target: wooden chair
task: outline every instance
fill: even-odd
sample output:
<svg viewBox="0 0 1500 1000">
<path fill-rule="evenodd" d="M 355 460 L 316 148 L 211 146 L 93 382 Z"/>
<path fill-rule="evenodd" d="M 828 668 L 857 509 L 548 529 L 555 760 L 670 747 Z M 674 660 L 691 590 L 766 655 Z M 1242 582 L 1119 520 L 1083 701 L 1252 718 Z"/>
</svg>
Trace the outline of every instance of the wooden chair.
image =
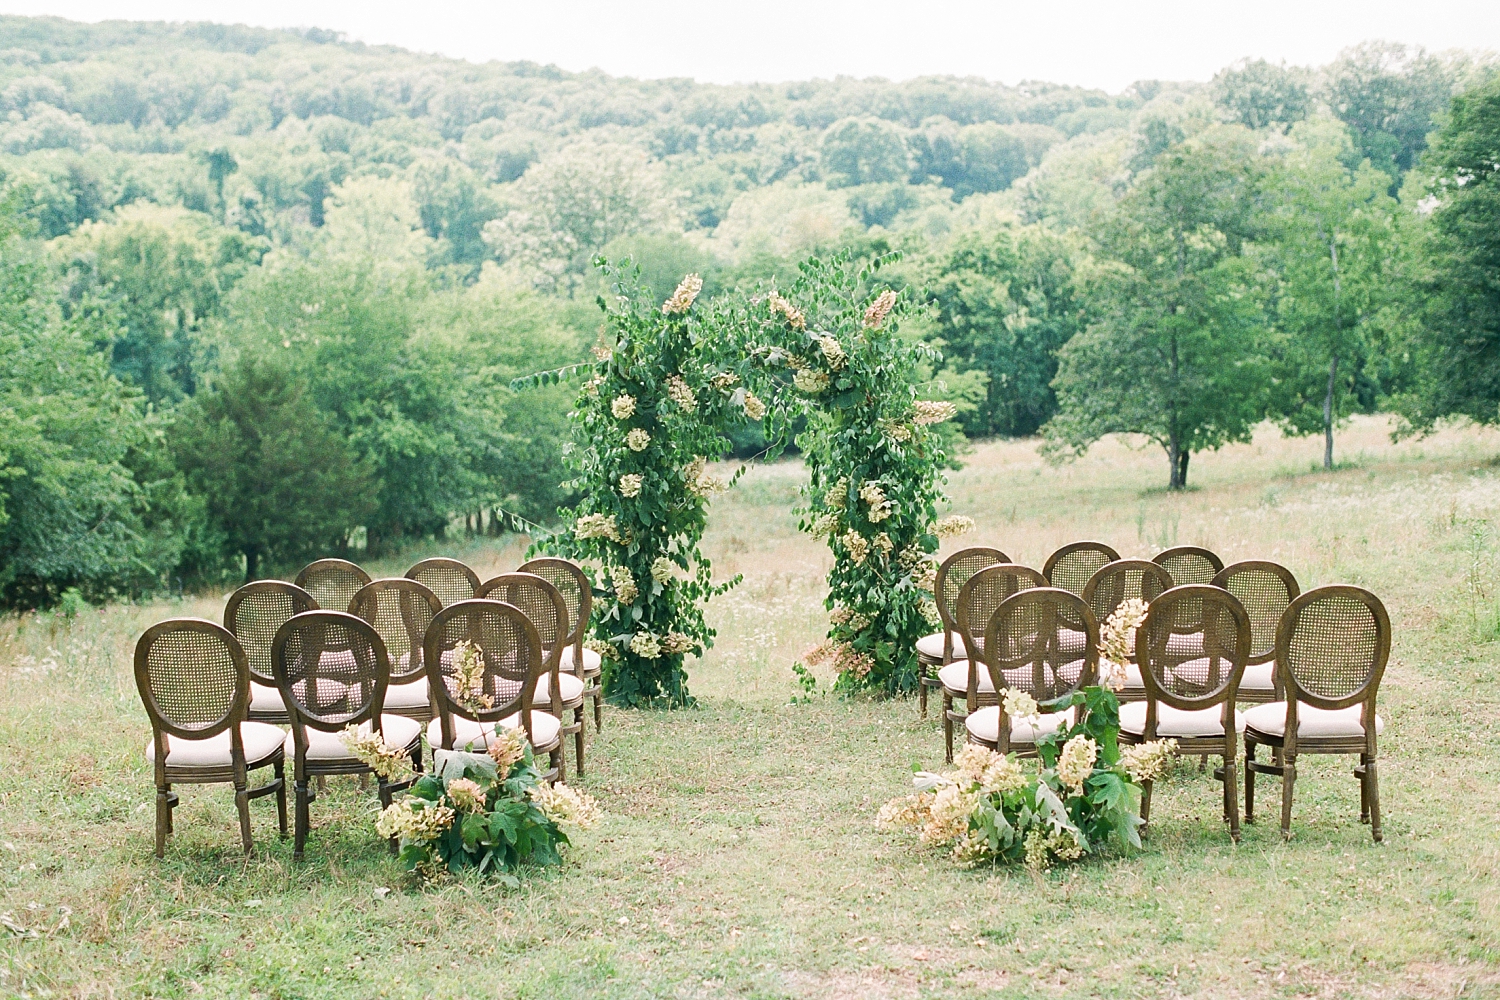
<svg viewBox="0 0 1500 1000">
<path fill-rule="evenodd" d="M 390 662 L 390 682 L 385 695 L 383 710 L 389 714 L 405 716 L 425 723 L 433 717 L 432 703 L 423 657 L 423 643 L 427 629 L 442 606 L 437 596 L 420 582 L 406 578 L 376 579 L 361 589 L 352 600 L 348 610 L 375 628 L 385 645 Z"/>
<path fill-rule="evenodd" d="M 359 566 L 346 560 L 330 558 L 317 560 L 304 567 L 295 578 L 294 583 L 312 595 L 321 609 L 346 611 L 356 593 L 364 586 L 371 582 L 371 577 Z"/>
<path fill-rule="evenodd" d="M 1282 700 L 1282 688 L 1275 669 L 1275 649 L 1277 629 L 1283 615 L 1300 593 L 1298 582 L 1289 570 L 1273 561 L 1242 561 L 1223 568 L 1213 578 L 1212 584 L 1227 590 L 1239 599 L 1249 615 L 1252 633 L 1251 652 L 1240 688 L 1238 701 L 1243 704 L 1255 704 Z"/>
<path fill-rule="evenodd" d="M 424 642 L 424 657 L 437 714 L 427 727 L 429 745 L 448 750 L 470 747 L 484 751 L 497 728 L 522 728 L 536 753 L 550 755 L 551 770 L 546 777 L 551 781 L 561 776 L 561 718 L 533 708 L 535 688 L 548 666 L 537 629 L 520 608 L 497 601 L 479 599 L 451 604 L 435 617 Z M 489 700 L 488 707 L 477 705 L 460 691 L 455 676 L 456 660 L 450 654 L 461 640 L 476 645 L 484 661 L 481 695 Z"/>
<path fill-rule="evenodd" d="M 279 580 L 262 580 L 246 584 L 231 594 L 224 611 L 224 627 L 234 635 L 246 652 L 250 676 L 249 719 L 286 725 L 289 719 L 273 674 L 271 659 L 271 648 L 277 629 L 297 614 L 319 609 L 316 600 L 301 587 Z"/>
<path fill-rule="evenodd" d="M 1289 837 L 1297 757 L 1303 753 L 1358 754 L 1361 761 L 1353 770 L 1361 785 L 1361 822 L 1370 822 L 1374 841 L 1382 840 L 1377 767 L 1377 738 L 1384 728 L 1376 709 L 1377 690 L 1389 656 L 1391 632 L 1388 614 L 1376 595 L 1356 586 L 1336 585 L 1314 588 L 1292 602 L 1277 628 L 1276 669 L 1287 696 L 1285 701 L 1259 705 L 1245 712 L 1246 779 L 1245 800 L 1246 822 L 1253 821 L 1254 773 L 1282 774 L 1282 836 Z M 1262 743 L 1280 751 L 1281 762 L 1259 763 L 1254 756 Z"/>
<path fill-rule="evenodd" d="M 998 606 L 1006 599 L 1021 590 L 1046 586 L 1046 580 L 1033 569 L 1010 563 L 1002 563 L 984 567 L 973 574 L 960 589 L 954 603 L 955 645 L 964 650 L 963 656 L 944 665 L 938 670 L 943 692 L 943 716 L 947 761 L 952 762 L 954 722 L 961 722 L 980 707 L 997 704 L 997 696 L 987 671 L 980 668 L 974 654 L 982 647 L 984 639 L 983 627 Z M 963 699 L 965 711 L 959 714 L 952 709 L 955 699 Z"/>
<path fill-rule="evenodd" d="M 1158 553 L 1151 560 L 1167 570 L 1175 585 L 1196 584 L 1211 584 L 1216 574 L 1224 568 L 1222 560 L 1213 552 L 1205 548 L 1194 546 L 1177 546 Z"/>
<path fill-rule="evenodd" d="M 1085 586 L 1094 573 L 1104 565 L 1119 560 L 1120 556 L 1113 548 L 1100 542 L 1080 541 L 1063 546 L 1050 555 L 1043 566 L 1043 574 L 1052 586 L 1080 596 Z"/>
<path fill-rule="evenodd" d="M 480 586 L 480 580 L 475 571 L 461 561 L 449 558 L 435 557 L 418 561 L 406 571 L 405 577 L 423 584 L 435 594 L 443 607 L 460 601 L 474 599 Z"/>
<path fill-rule="evenodd" d="M 1236 764 L 1239 734 L 1246 723 L 1236 707 L 1236 694 L 1251 647 L 1250 618 L 1237 598 L 1222 589 L 1203 584 L 1189 584 L 1169 589 L 1151 602 L 1145 621 L 1136 631 L 1135 654 L 1145 686 L 1145 700 L 1123 704 L 1120 709 L 1120 742 L 1141 743 L 1159 739 L 1176 739 L 1178 755 L 1222 756 L 1222 765 L 1214 774 L 1223 784 L 1223 812 L 1232 839 L 1238 843 L 1240 834 Z M 1201 638 L 1200 656 L 1188 660 L 1172 646 L 1185 633 Z M 1141 819 L 1149 823 L 1152 784 L 1144 783 Z"/>
<path fill-rule="evenodd" d="M 1173 579 L 1165 569 L 1155 562 L 1133 559 L 1121 559 L 1106 564 L 1093 574 L 1083 588 L 1081 595 L 1101 627 L 1125 600 L 1138 599 L 1149 603 L 1173 586 Z M 1137 701 L 1147 696 L 1139 665 L 1127 661 L 1125 687 L 1118 693 L 1121 701 Z M 1185 637 L 1179 637 L 1177 642 L 1183 642 Z"/>
<path fill-rule="evenodd" d="M 970 547 L 955 552 L 942 562 L 936 572 L 934 584 L 935 603 L 943 626 L 942 631 L 921 637 L 916 643 L 919 677 L 919 711 L 922 718 L 927 716 L 928 688 L 942 688 L 944 684 L 937 669 L 965 656 L 962 641 L 956 633 L 956 606 L 959 590 L 979 570 L 991 565 L 1010 563 L 1009 557 L 998 549 L 983 547 Z M 949 744 L 951 751 L 951 730 Z"/>
<path fill-rule="evenodd" d="M 1013 690 L 1027 692 L 1041 705 L 1095 682 L 1097 666 L 1098 625 L 1081 597 L 1053 586 L 1023 590 L 1004 600 L 987 621 L 980 655 L 996 691 Z M 964 719 L 969 741 L 1004 753 L 1015 752 L 1023 756 L 1034 756 L 1036 740 L 1058 729 L 1071 717 L 1068 712 L 1042 714 L 1035 727 L 1029 722 L 1012 720 L 999 704 L 981 708 Z M 1065 647 L 1065 632 L 1074 628 L 1081 623 L 1086 645 L 1079 654 Z"/>
<path fill-rule="evenodd" d="M 573 735 L 576 753 L 575 765 L 579 778 L 584 774 L 584 718 L 585 682 L 573 673 L 560 671 L 561 654 L 572 631 L 564 598 L 556 587 L 538 575 L 523 572 L 499 575 L 484 583 L 478 593 L 477 598 L 499 601 L 522 609 L 537 630 L 542 647 L 544 664 L 542 676 L 537 680 L 533 694 L 533 704 L 559 719 L 565 719 L 564 713 L 571 710 L 574 720 L 563 725 L 559 736 Z M 564 745 L 563 750 L 562 775 L 566 772 Z"/>
<path fill-rule="evenodd" d="M 414 771 L 421 768 L 421 722 L 382 711 L 391 671 L 387 650 L 376 629 L 363 619 L 341 611 L 317 610 L 295 616 L 279 628 L 272 647 L 273 669 L 290 717 L 294 764 L 295 819 L 294 859 L 301 859 L 310 827 L 311 777 L 371 774 L 371 767 L 351 754 L 339 734 L 348 726 L 366 727 L 389 747 L 410 755 Z M 393 782 L 379 775 L 378 792 L 382 807 L 391 805 L 393 793 L 408 787 L 411 781 Z"/>
<path fill-rule="evenodd" d="M 234 785 L 243 849 L 248 854 L 253 847 L 248 804 L 251 799 L 274 794 L 277 799 L 280 833 L 286 836 L 287 822 L 284 776 L 284 729 L 267 723 L 248 721 L 250 674 L 245 650 L 229 631 L 215 623 L 194 617 L 168 620 L 149 627 L 137 643 L 134 659 L 135 682 L 152 727 L 152 739 L 145 752 L 152 765 L 156 790 L 155 856 L 161 858 L 173 826 L 172 812 L 178 801 L 173 784 L 230 783 Z M 248 788 L 248 772 L 273 767 L 273 779 L 262 787 Z"/>
<path fill-rule="evenodd" d="M 563 597 L 573 629 L 567 639 L 560 661 L 560 670 L 579 677 L 585 682 L 585 696 L 592 702 L 596 733 L 602 728 L 602 659 L 599 653 L 584 646 L 590 623 L 592 603 L 592 586 L 584 570 L 577 563 L 561 558 L 544 557 L 527 561 L 517 571 L 537 575 L 551 583 Z"/>
</svg>

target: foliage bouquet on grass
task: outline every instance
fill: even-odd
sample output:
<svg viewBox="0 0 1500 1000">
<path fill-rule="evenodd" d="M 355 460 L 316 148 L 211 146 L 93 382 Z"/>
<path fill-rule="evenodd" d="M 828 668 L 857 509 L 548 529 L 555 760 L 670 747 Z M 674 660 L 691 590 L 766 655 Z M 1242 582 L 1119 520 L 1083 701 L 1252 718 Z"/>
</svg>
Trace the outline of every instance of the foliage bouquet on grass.
<svg viewBox="0 0 1500 1000">
<path fill-rule="evenodd" d="M 915 641 L 941 624 L 931 594 L 939 533 L 958 533 L 973 525 L 967 518 L 936 518 L 945 454 L 934 426 L 955 416 L 954 403 L 919 399 L 924 366 L 935 366 L 941 356 L 926 345 L 897 336 L 897 327 L 911 304 L 896 292 L 870 287 L 883 258 L 859 268 L 847 252 L 828 259 L 810 258 L 785 294 L 774 289 L 717 319 L 746 329 L 755 382 L 773 404 L 773 426 L 788 426 L 795 415 L 807 415 L 807 429 L 798 437 L 810 476 L 800 528 L 827 541 L 836 560 L 828 578 L 831 628 L 826 641 L 806 657 L 811 662 L 832 662 L 842 689 L 910 690 L 916 685 Z"/>
<path fill-rule="evenodd" d="M 914 779 L 917 793 L 887 802 L 878 813 L 877 826 L 886 829 L 907 826 L 919 828 L 922 844 L 949 848 L 954 859 L 965 864 L 1020 862 L 1038 871 L 1112 848 L 1123 851 L 1139 847 L 1141 784 L 1163 775 L 1175 758 L 1175 741 L 1156 741 L 1122 749 L 1118 745 L 1118 700 L 1109 689 L 1092 685 L 1041 707 L 1028 695 L 1014 691 L 1002 692 L 1004 710 L 1014 719 L 1037 723 L 1042 707 L 1051 713 L 1074 709 L 1078 722 L 1058 729 L 1037 743 L 1039 762 L 1033 769 L 1015 757 L 970 744 L 959 756 L 952 771 L 942 774 L 919 772 Z"/>
<path fill-rule="evenodd" d="M 522 730 L 500 729 L 487 754 L 436 751 L 436 772 L 419 777 L 406 796 L 382 811 L 375 826 L 382 837 L 398 839 L 400 860 L 410 869 L 444 869 L 453 872 L 472 867 L 484 872 L 514 873 L 525 863 L 544 865 L 560 863 L 560 848 L 569 843 L 568 830 L 588 829 L 596 822 L 599 807 L 591 797 L 562 784 L 546 785 L 534 763 L 533 752 Z"/>
</svg>

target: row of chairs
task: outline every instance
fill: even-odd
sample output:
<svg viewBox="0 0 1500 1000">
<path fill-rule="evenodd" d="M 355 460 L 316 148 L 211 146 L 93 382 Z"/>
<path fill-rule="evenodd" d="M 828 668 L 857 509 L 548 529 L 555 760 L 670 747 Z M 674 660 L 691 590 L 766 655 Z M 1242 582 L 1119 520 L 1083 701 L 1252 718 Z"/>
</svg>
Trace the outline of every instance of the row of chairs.
<svg viewBox="0 0 1500 1000">
<path fill-rule="evenodd" d="M 415 576 L 371 580 L 354 563 L 323 559 L 298 573 L 298 582 L 256 581 L 230 595 L 222 625 L 202 619 L 173 619 L 148 628 L 137 644 L 134 675 L 154 733 L 147 751 L 157 786 L 156 854 L 162 857 L 177 802 L 174 783 L 233 783 L 244 848 L 252 849 L 248 800 L 275 794 L 281 834 L 287 833 L 285 760 L 293 756 L 295 792 L 295 855 L 302 856 L 309 827 L 308 806 L 316 797 L 309 781 L 336 774 L 370 774 L 370 767 L 350 753 L 339 734 L 351 725 L 362 729 L 422 769 L 422 732 L 435 750 L 487 744 L 497 726 L 522 727 L 536 751 L 550 757 L 549 781 L 565 774 L 564 736 L 574 734 L 579 775 L 584 767 L 584 704 L 591 653 L 597 688 L 598 656 L 582 646 L 590 611 L 590 586 L 581 568 L 565 560 L 541 559 L 481 584 L 468 567 L 447 559 L 443 572 L 476 579 L 471 594 L 447 581 L 448 602 Z M 479 650 L 484 672 L 465 689 L 456 673 L 455 647 L 466 640 Z M 407 785 L 380 779 L 378 792 L 383 806 Z M 248 773 L 270 767 L 274 778 L 259 788 L 248 787 Z M 443 582 L 430 565 L 417 564 L 427 579 Z M 343 601 L 347 610 L 326 610 L 318 601 Z M 573 724 L 564 724 L 565 710 L 573 709 Z"/>
<path fill-rule="evenodd" d="M 1390 643 L 1390 621 L 1378 598 L 1360 587 L 1321 587 L 1303 594 L 1290 571 L 1274 563 L 1250 560 L 1225 567 L 1213 553 L 1198 548 L 1169 550 L 1150 561 L 1118 559 L 1106 545 L 1078 542 L 1054 554 L 1042 572 L 1018 565 L 994 548 L 970 548 L 954 554 L 940 566 L 935 588 L 945 632 L 923 638 L 918 656 L 933 665 L 944 696 L 944 727 L 950 761 L 955 723 L 963 723 L 969 741 L 1008 752 L 1034 753 L 1035 741 L 1063 724 L 1064 715 L 1043 716 L 1037 726 L 1013 724 L 1000 705 L 1000 691 L 1022 690 L 1043 703 L 1095 682 L 1098 675 L 1099 625 L 1127 599 L 1145 600 L 1149 606 L 1121 690 L 1121 739 L 1129 743 L 1173 737 L 1181 754 L 1224 758 L 1216 774 L 1225 784 L 1225 819 L 1235 840 L 1239 835 L 1236 764 L 1238 737 L 1243 732 L 1246 751 L 1245 816 L 1252 817 L 1255 773 L 1283 775 L 1283 832 L 1289 833 L 1296 758 L 1301 753 L 1360 754 L 1361 817 L 1381 839 L 1375 741 L 1383 726 L 1374 706 Z M 1259 746 L 1272 747 L 1271 763 L 1256 761 Z M 1150 788 L 1143 803 L 1143 818 L 1149 818 Z M 1079 565 L 1094 567 L 1085 579 Z M 952 709 L 960 698 L 966 711 Z"/>
</svg>

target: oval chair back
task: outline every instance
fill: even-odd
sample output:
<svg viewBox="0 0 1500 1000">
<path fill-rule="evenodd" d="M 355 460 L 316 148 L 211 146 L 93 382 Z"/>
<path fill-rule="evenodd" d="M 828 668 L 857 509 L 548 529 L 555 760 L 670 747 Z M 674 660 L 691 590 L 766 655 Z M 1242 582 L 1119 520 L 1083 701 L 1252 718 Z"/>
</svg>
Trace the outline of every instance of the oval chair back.
<svg viewBox="0 0 1500 1000">
<path fill-rule="evenodd" d="M 590 622 L 592 606 L 592 586 L 583 568 L 571 560 L 552 557 L 532 559 L 518 567 L 517 572 L 535 575 L 550 583 L 562 597 L 572 629 L 561 645 L 574 647 L 570 662 L 574 667 L 574 673 L 581 675 L 583 671 L 583 645 Z"/>
<path fill-rule="evenodd" d="M 389 683 L 390 663 L 386 647 L 375 627 L 361 618 L 341 611 L 319 610 L 299 614 L 281 626 L 273 642 L 272 666 L 290 718 L 294 741 L 300 756 L 307 750 L 307 728 L 331 732 L 368 722 L 379 733 L 386 690 Z"/>
<path fill-rule="evenodd" d="M 1106 564 L 1091 576 L 1081 592 L 1081 597 L 1093 613 L 1097 622 L 1104 623 L 1115 610 L 1128 599 L 1139 599 L 1149 604 L 1175 584 L 1166 569 L 1154 562 L 1135 559 L 1121 559 Z"/>
<path fill-rule="evenodd" d="M 1210 550 L 1196 546 L 1178 546 L 1161 551 L 1151 560 L 1161 566 L 1170 574 L 1174 586 L 1189 584 L 1211 584 L 1216 574 L 1224 568 L 1223 560 Z"/>
<path fill-rule="evenodd" d="M 1263 664 L 1275 659 L 1277 629 L 1284 614 L 1300 593 L 1300 587 L 1294 575 L 1285 567 L 1273 562 L 1255 560 L 1234 563 L 1218 571 L 1211 584 L 1226 590 L 1238 598 L 1249 616 L 1252 638 L 1248 664 Z"/>
<path fill-rule="evenodd" d="M 955 605 L 955 627 L 966 650 L 981 651 L 986 640 L 985 628 L 994 612 L 1006 599 L 1021 591 L 1048 585 L 1043 575 L 1031 568 L 1007 562 L 984 567 L 970 577 L 960 590 Z"/>
<path fill-rule="evenodd" d="M 137 687 L 153 729 L 155 766 L 163 782 L 168 749 L 167 735 L 187 740 L 205 740 L 228 729 L 235 759 L 242 768 L 245 761 L 238 723 L 247 720 L 250 676 L 245 650 L 228 630 L 214 622 L 196 618 L 177 618 L 154 624 L 143 633 L 135 649 L 134 672 Z"/>
<path fill-rule="evenodd" d="M 461 561 L 449 558 L 435 557 L 418 561 L 406 571 L 405 578 L 421 583 L 435 594 L 443 607 L 460 601 L 474 599 L 481 582 L 475 571 Z"/>
<path fill-rule="evenodd" d="M 1046 703 L 1094 682 L 1097 672 L 1098 627 L 1091 612 L 1079 596 L 1056 587 L 1040 587 L 1020 591 L 1002 602 L 987 622 L 981 656 L 996 692 L 1012 690 L 1028 693 L 1039 703 Z M 1001 753 L 1010 752 L 1011 721 L 1000 699 L 996 748 Z M 1074 637 L 1076 624 L 1082 626 L 1082 649 Z"/>
<path fill-rule="evenodd" d="M 1135 652 L 1148 697 L 1146 739 L 1154 739 L 1157 702 L 1185 711 L 1197 711 L 1223 704 L 1228 715 L 1226 733 L 1234 733 L 1233 716 L 1236 695 L 1251 648 L 1250 618 L 1240 601 L 1225 590 L 1202 584 L 1190 584 L 1169 589 L 1151 602 L 1147 615 L 1135 636 Z M 1179 652 L 1173 639 L 1186 633 L 1201 636 L 1193 655 Z"/>
<path fill-rule="evenodd" d="M 381 578 L 368 583 L 354 596 L 349 608 L 350 613 L 370 624 L 380 636 L 385 646 L 390 663 L 390 684 L 403 684 L 425 676 L 423 645 L 427 630 L 442 607 L 440 600 L 432 591 L 421 583 L 409 578 Z"/>
<path fill-rule="evenodd" d="M 1391 631 L 1388 615 L 1381 601 L 1370 591 L 1349 584 L 1318 587 L 1294 599 L 1279 623 L 1276 646 L 1277 670 L 1286 685 L 1288 710 L 1287 737 L 1289 744 L 1297 732 L 1295 713 L 1298 702 L 1331 711 L 1362 704 L 1369 716 L 1363 719 L 1365 731 L 1373 742 L 1375 697 L 1389 654 Z"/>
<path fill-rule="evenodd" d="M 271 647 L 278 629 L 295 615 L 318 609 L 319 605 L 312 595 L 297 585 L 279 580 L 261 580 L 246 584 L 231 594 L 224 611 L 224 625 L 238 640 L 246 653 L 251 677 L 256 682 L 273 688 L 276 684 L 271 661 Z"/>
<path fill-rule="evenodd" d="M 997 548 L 987 547 L 968 547 L 960 550 L 945 558 L 937 569 L 933 586 L 937 610 L 945 631 L 944 663 L 951 661 L 956 653 L 952 637 L 960 633 L 957 614 L 961 589 L 979 572 L 988 567 L 1011 563 L 1009 556 Z"/>
<path fill-rule="evenodd" d="M 442 749 L 456 749 L 457 719 L 494 723 L 518 713 L 529 739 L 535 744 L 531 728 L 532 698 L 537 679 L 543 674 L 545 665 L 539 632 L 522 609 L 499 601 L 478 599 L 451 604 L 436 615 L 424 641 L 424 659 L 439 718 Z M 477 670 L 467 674 L 455 649 L 460 643 L 468 643 L 478 654 Z"/>
<path fill-rule="evenodd" d="M 1046 561 L 1042 572 L 1052 586 L 1080 596 L 1089 579 L 1103 566 L 1120 559 L 1119 553 L 1105 543 L 1090 541 L 1079 541 L 1063 546 L 1051 554 Z"/>
<path fill-rule="evenodd" d="M 329 558 L 317 560 L 307 565 L 297 574 L 294 583 L 312 595 L 320 609 L 347 612 L 351 601 L 356 593 L 371 581 L 371 577 L 355 563 L 343 559 Z"/>
<path fill-rule="evenodd" d="M 481 585 L 477 598 L 501 602 L 521 609 L 535 628 L 543 651 L 543 670 L 549 677 L 548 691 L 550 705 L 534 706 L 561 718 L 562 712 L 558 674 L 562 650 L 572 632 L 565 601 L 558 589 L 542 577 L 530 573 L 516 572 L 498 575 Z"/>
</svg>

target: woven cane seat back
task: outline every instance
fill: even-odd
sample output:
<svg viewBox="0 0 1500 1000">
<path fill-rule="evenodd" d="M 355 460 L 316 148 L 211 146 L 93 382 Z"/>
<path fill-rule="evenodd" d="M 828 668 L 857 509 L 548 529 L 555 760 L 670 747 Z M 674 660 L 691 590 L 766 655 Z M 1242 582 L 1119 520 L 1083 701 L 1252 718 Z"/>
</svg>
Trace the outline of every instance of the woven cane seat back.
<svg viewBox="0 0 1500 1000">
<path fill-rule="evenodd" d="M 549 582 L 562 597 L 572 629 L 571 633 L 565 637 L 565 645 L 581 641 L 588 626 L 592 604 L 591 584 L 582 567 L 572 561 L 558 558 L 547 557 L 530 560 L 519 567 L 517 572 L 535 575 Z"/>
<path fill-rule="evenodd" d="M 988 669 L 996 690 L 1020 690 L 1031 694 L 1039 703 L 1054 699 L 1095 681 L 1097 664 L 1098 626 L 1082 598 L 1055 587 L 1039 587 L 1022 590 L 1002 602 L 989 619 L 980 656 Z M 1071 621 L 1082 625 L 1083 641 L 1081 650 L 1071 637 Z"/>
<path fill-rule="evenodd" d="M 1179 546 L 1165 550 L 1153 557 L 1152 561 L 1166 569 L 1175 585 L 1198 584 L 1211 584 L 1218 572 L 1224 568 L 1222 560 L 1213 552 L 1205 548 L 1194 546 Z"/>
<path fill-rule="evenodd" d="M 971 575 L 960 590 L 958 599 L 955 603 L 955 629 L 963 641 L 965 650 L 981 651 L 986 640 L 985 628 L 994 612 L 1004 601 L 1022 590 L 1047 586 L 1045 577 L 1031 568 L 1007 562 L 982 567 Z"/>
<path fill-rule="evenodd" d="M 475 597 L 480 584 L 479 578 L 473 569 L 460 561 L 447 558 L 436 557 L 419 561 L 406 571 L 405 577 L 422 584 L 435 594 L 443 607 Z"/>
<path fill-rule="evenodd" d="M 1052 586 L 1080 596 L 1089 579 L 1106 564 L 1119 560 L 1119 554 L 1109 546 L 1099 542 L 1084 541 L 1066 544 L 1049 556 L 1043 568 L 1043 574 Z"/>
<path fill-rule="evenodd" d="M 957 612 L 960 593 L 966 583 L 979 571 L 991 566 L 1011 563 L 1010 557 L 998 549 L 985 547 L 969 547 L 952 554 L 940 564 L 935 576 L 934 589 L 939 616 L 946 630 L 957 630 L 958 624 Z"/>
<path fill-rule="evenodd" d="M 271 661 L 271 649 L 274 638 L 281 625 L 296 615 L 319 608 L 317 601 L 299 586 L 279 580 L 261 580 L 244 585 L 231 595 L 226 605 L 223 625 L 238 639 L 246 654 L 252 679 L 269 687 L 275 685 Z"/>
<path fill-rule="evenodd" d="M 1283 615 L 1300 593 L 1298 582 L 1290 571 L 1276 563 L 1261 561 L 1243 561 L 1226 566 L 1213 579 L 1213 585 L 1227 590 L 1238 598 L 1249 615 L 1252 633 L 1250 664 L 1266 663 L 1274 659 L 1277 629 Z"/>
<path fill-rule="evenodd" d="M 295 584 L 311 594 L 321 609 L 343 612 L 349 611 L 352 599 L 364 586 L 371 582 L 370 576 L 359 566 L 346 560 L 329 558 L 315 561 L 302 568 L 294 580 Z"/>
<path fill-rule="evenodd" d="M 1099 623 L 1103 623 L 1126 600 L 1137 599 L 1150 603 L 1173 586 L 1173 579 L 1163 567 L 1154 562 L 1132 559 L 1123 559 L 1108 563 L 1093 574 L 1083 588 L 1081 595 Z"/>
<path fill-rule="evenodd" d="M 1251 636 L 1249 617 L 1239 600 L 1225 590 L 1201 583 L 1171 588 L 1151 602 L 1145 621 L 1136 632 L 1135 653 L 1148 694 L 1172 707 L 1189 711 L 1210 707 L 1225 701 L 1231 689 L 1237 689 L 1249 655 Z M 1173 638 L 1187 633 L 1201 637 L 1189 653 L 1180 651 L 1186 644 L 1174 643 Z"/>
<path fill-rule="evenodd" d="M 572 632 L 566 604 L 558 589 L 539 576 L 529 573 L 516 572 L 497 576 L 481 585 L 477 597 L 509 604 L 521 609 L 536 628 L 543 649 L 560 651 L 561 645 L 566 643 Z"/>
<path fill-rule="evenodd" d="M 300 614 L 287 622 L 279 629 L 273 644 L 273 669 L 284 700 L 304 724 L 330 731 L 373 718 L 382 709 L 390 672 L 389 656 L 377 630 L 365 620 L 344 612 L 321 610 Z"/>
<path fill-rule="evenodd" d="M 529 691 L 544 669 L 541 641 L 537 630 L 522 608 L 488 598 L 455 603 L 438 613 L 426 635 L 424 659 L 430 683 L 444 719 L 456 714 L 469 719 L 497 720 L 517 712 L 525 699 L 529 708 Z M 472 689 L 463 690 L 458 680 L 459 658 L 450 654 L 460 642 L 468 642 L 480 651 L 484 670 Z"/>
<path fill-rule="evenodd" d="M 159 623 L 146 630 L 137 644 L 134 667 L 138 690 L 155 727 L 173 735 L 191 739 L 204 739 L 226 729 L 234 719 L 243 719 L 248 707 L 249 675 L 245 653 L 231 633 L 212 621 L 185 617 Z"/>
<path fill-rule="evenodd" d="M 1368 591 L 1354 586 L 1339 585 L 1316 588 L 1298 597 L 1287 610 L 1278 628 L 1276 658 L 1278 671 L 1294 690 L 1296 698 L 1319 708 L 1337 709 L 1359 702 L 1378 684 L 1390 652 L 1390 623 L 1385 609 L 1377 597 Z"/>
<path fill-rule="evenodd" d="M 442 606 L 437 596 L 420 582 L 405 578 L 385 578 L 372 581 L 358 592 L 351 603 L 351 613 L 373 626 L 384 642 L 391 665 L 391 683 L 403 683 L 425 674 L 423 659 L 423 642 L 428 628 Z"/>
</svg>

